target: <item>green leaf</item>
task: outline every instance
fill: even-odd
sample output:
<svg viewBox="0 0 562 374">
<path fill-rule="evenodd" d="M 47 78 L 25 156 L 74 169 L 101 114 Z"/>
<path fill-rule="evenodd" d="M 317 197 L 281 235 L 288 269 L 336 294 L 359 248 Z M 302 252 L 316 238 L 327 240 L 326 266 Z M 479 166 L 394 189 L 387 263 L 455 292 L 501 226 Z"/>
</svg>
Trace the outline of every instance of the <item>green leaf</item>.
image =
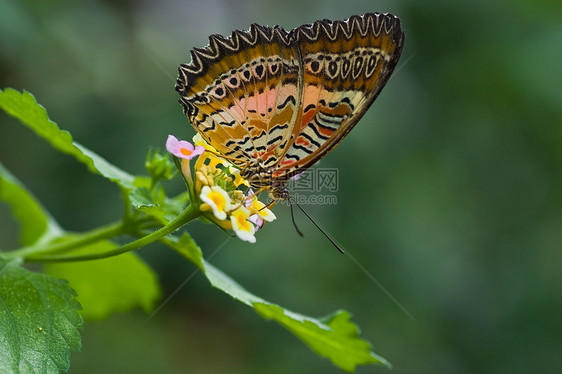
<svg viewBox="0 0 562 374">
<path fill-rule="evenodd" d="M 146 265 L 139 257 L 132 253 L 126 253 L 121 255 L 97 261 L 91 261 L 75 263 L 55 263 L 46 265 L 45 272 L 55 277 L 66 279 L 78 294 L 77 298 L 82 306 L 82 316 L 87 320 L 97 320 L 104 319 L 113 313 L 118 312 L 122 313 L 127 312 L 139 306 L 147 312 L 152 310 L 156 301 L 160 296 L 161 292 L 156 276 L 151 268 Z M 114 243 L 107 241 L 101 241 L 71 253 L 75 255 L 104 252 L 118 247 Z"/>
<path fill-rule="evenodd" d="M 145 163 L 145 167 L 147 171 L 154 181 L 165 180 L 170 180 L 174 178 L 178 173 L 174 163 L 171 159 L 169 153 L 162 154 L 157 150 L 149 150 L 147 154 Z"/>
<path fill-rule="evenodd" d="M 133 185 L 134 177 L 117 167 L 112 165 L 103 158 L 85 147 L 73 141 L 71 134 L 65 130 L 60 130 L 56 123 L 50 120 L 44 107 L 38 104 L 32 94 L 26 91 L 22 93 L 12 89 L 8 88 L 4 90 L 0 90 L 0 107 L 10 115 L 18 119 L 25 125 L 34 131 L 38 135 L 46 140 L 56 149 L 64 153 L 72 156 L 78 161 L 86 165 L 91 172 L 98 174 L 118 184 L 122 187 L 128 189 L 132 189 Z"/>
<path fill-rule="evenodd" d="M 68 285 L 66 281 L 56 279 L 44 274 L 33 273 L 19 266 L 18 262 L 14 261 L 0 261 L 0 373 L 51 373 L 68 372 L 70 365 L 70 352 L 80 350 L 81 346 L 79 331 L 82 327 L 83 321 L 78 311 L 81 305 L 74 298 L 76 294 Z"/>
<path fill-rule="evenodd" d="M 155 207 L 159 205 L 157 201 L 155 201 L 149 189 L 145 187 L 141 187 L 133 190 L 130 192 L 129 197 L 133 206 L 138 209 L 147 208 L 151 208 Z"/>
<path fill-rule="evenodd" d="M 28 190 L 0 163 L 0 199 L 10 205 L 12 215 L 21 226 L 20 241 L 23 246 L 32 245 L 40 239 L 49 240 L 56 236 L 60 235 L 62 231 L 56 222 L 46 211 Z"/>
<path fill-rule="evenodd" d="M 158 185 L 151 190 L 146 187 L 141 187 L 133 189 L 129 194 L 129 199 L 131 204 L 134 208 L 147 214 L 148 215 L 157 219 L 163 224 L 167 224 L 183 211 L 187 202 L 188 193 L 184 193 L 173 199 L 169 199 L 165 195 L 164 189 Z"/>
<path fill-rule="evenodd" d="M 278 305 L 269 302 L 249 292 L 227 275 L 204 260 L 200 249 L 187 233 L 180 238 L 169 238 L 165 241 L 186 258 L 198 266 L 213 286 L 228 294 L 234 298 L 255 309 L 258 314 L 264 318 L 273 320 L 286 328 L 306 344 L 319 355 L 327 358 L 335 365 L 348 372 L 353 372 L 357 366 L 374 363 L 392 367 L 388 361 L 372 352 L 370 344 L 359 337 L 359 328 L 351 322 L 349 313 L 345 311 L 339 311 L 328 318 L 318 319 L 302 315 L 288 310 Z"/>
<path fill-rule="evenodd" d="M 354 372 L 356 366 L 374 363 L 383 364 L 390 368 L 391 364 L 383 358 L 371 352 L 371 347 L 368 342 L 359 338 L 359 327 L 350 321 L 350 314 L 346 311 L 339 311 L 326 319 L 318 320 L 288 311 L 276 305 L 267 303 L 254 303 L 254 308 L 262 317 L 276 321 L 285 327 L 307 344 L 319 355 L 329 358 L 335 365 L 348 372 Z"/>
</svg>

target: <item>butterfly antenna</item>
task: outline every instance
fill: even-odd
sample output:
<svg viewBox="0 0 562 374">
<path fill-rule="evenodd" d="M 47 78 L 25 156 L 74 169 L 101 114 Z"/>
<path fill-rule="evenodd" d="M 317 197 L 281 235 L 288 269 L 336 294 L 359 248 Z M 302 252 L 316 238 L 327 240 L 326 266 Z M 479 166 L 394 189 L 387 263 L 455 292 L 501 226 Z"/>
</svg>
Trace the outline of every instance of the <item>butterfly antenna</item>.
<svg viewBox="0 0 562 374">
<path fill-rule="evenodd" d="M 336 248 L 340 253 L 345 254 L 345 252 L 339 244 L 321 227 L 304 209 L 295 201 L 293 201 L 294 203 L 305 215 L 320 231 Z M 292 204 L 291 206 L 291 214 L 292 212 Z"/>
<path fill-rule="evenodd" d="M 400 71 L 406 64 L 410 62 L 410 60 L 417 54 L 415 53 L 414 53 L 411 55 L 397 67 L 396 68 L 394 72 L 395 76 L 396 74 L 396 73 Z"/>
<path fill-rule="evenodd" d="M 291 215 L 292 222 L 295 228 L 295 229 L 300 236 L 303 237 L 304 235 L 299 229 L 297 225 L 295 220 L 293 207 L 293 203 L 290 201 L 289 203 Z"/>
<path fill-rule="evenodd" d="M 150 52 L 146 51 L 147 54 L 154 64 L 168 77 L 173 81 L 176 81 L 176 77 L 168 71 L 158 59 L 153 55 Z"/>
<path fill-rule="evenodd" d="M 414 321 L 416 321 L 412 314 L 408 311 L 406 307 L 401 304 L 392 294 L 392 293 L 383 286 L 380 281 L 359 262 L 350 252 L 346 252 L 346 256 L 372 281 L 396 306 L 407 316 Z"/>
<path fill-rule="evenodd" d="M 344 254 L 379 288 L 406 316 L 415 321 L 415 319 L 411 313 L 394 297 L 390 291 L 386 289 L 376 277 L 370 272 L 348 251 L 344 251 L 342 247 L 333 239 L 326 232 L 300 205 L 295 202 L 295 204 L 310 220 L 330 241 L 338 250 L 340 253 Z"/>
</svg>

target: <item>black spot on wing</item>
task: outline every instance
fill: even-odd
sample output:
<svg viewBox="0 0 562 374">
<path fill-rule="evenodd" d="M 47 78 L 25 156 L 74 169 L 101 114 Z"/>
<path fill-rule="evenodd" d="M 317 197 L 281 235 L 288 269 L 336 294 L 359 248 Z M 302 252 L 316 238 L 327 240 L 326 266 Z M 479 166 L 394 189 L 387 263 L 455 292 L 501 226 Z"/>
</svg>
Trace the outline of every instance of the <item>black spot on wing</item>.
<svg viewBox="0 0 562 374">
<path fill-rule="evenodd" d="M 282 140 L 284 138 L 281 136 L 277 136 L 277 137 L 270 139 L 267 143 L 267 145 L 269 145 L 273 144 L 278 141 Z"/>
<path fill-rule="evenodd" d="M 280 110 L 284 108 L 289 104 L 287 103 L 293 103 L 291 104 L 296 105 L 296 101 L 294 97 L 291 95 L 285 99 L 285 101 L 277 106 L 277 109 Z"/>
</svg>

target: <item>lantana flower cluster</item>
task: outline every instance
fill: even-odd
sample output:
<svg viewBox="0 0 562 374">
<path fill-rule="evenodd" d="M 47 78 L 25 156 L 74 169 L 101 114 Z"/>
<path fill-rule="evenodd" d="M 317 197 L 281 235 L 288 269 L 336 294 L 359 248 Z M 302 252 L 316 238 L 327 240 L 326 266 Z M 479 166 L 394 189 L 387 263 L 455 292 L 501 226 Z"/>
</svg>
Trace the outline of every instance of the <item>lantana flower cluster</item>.
<svg viewBox="0 0 562 374">
<path fill-rule="evenodd" d="M 240 176 L 240 170 L 236 168 L 228 161 L 218 156 L 218 152 L 198 134 L 193 137 L 193 144 L 184 140 L 180 140 L 169 134 L 166 144 L 167 150 L 181 160 L 181 171 L 188 185 L 192 203 L 197 203 L 204 216 L 226 230 L 232 230 L 241 239 L 252 243 L 256 241 L 255 232 L 264 225 L 265 221 L 270 222 L 277 218 L 266 205 L 260 201 L 249 186 L 248 182 Z M 194 173 L 193 177 L 190 161 L 197 156 L 193 169 Z"/>
</svg>

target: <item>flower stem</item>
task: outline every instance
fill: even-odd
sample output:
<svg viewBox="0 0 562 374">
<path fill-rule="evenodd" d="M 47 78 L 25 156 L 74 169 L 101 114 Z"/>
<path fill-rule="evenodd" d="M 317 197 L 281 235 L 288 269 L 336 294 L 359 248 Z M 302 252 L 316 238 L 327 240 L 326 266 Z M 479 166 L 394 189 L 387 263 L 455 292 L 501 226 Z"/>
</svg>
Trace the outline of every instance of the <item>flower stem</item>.
<svg viewBox="0 0 562 374">
<path fill-rule="evenodd" d="M 173 232 L 185 224 L 191 221 L 202 214 L 196 205 L 190 204 L 185 210 L 172 221 L 158 230 L 151 233 L 134 241 L 109 251 L 84 255 L 32 255 L 23 259 L 27 262 L 39 262 L 43 263 L 50 262 L 63 262 L 84 261 L 100 259 L 114 256 L 135 250 L 162 238 Z"/>
<path fill-rule="evenodd" d="M 101 240 L 124 234 L 123 222 L 117 222 L 103 226 L 83 234 L 79 234 L 74 238 L 50 245 L 45 245 L 45 243 L 40 243 L 3 254 L 3 258 L 25 258 L 30 256 L 55 252 L 60 253 L 91 244 Z"/>
</svg>

